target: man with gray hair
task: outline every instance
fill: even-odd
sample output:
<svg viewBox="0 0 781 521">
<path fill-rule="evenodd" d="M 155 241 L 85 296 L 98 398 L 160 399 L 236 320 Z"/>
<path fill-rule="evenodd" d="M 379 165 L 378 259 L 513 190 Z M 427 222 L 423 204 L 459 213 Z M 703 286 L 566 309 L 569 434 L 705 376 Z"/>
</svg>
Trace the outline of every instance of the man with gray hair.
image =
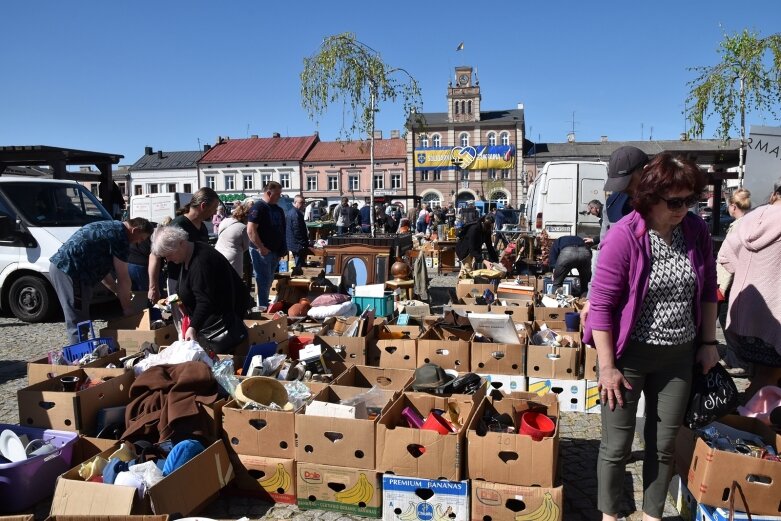
<svg viewBox="0 0 781 521">
<path fill-rule="evenodd" d="M 297 194 L 294 198 L 292 206 L 288 211 L 286 215 L 286 233 L 287 249 L 293 253 L 296 269 L 305 266 L 307 256 L 309 253 L 309 244 L 308 231 L 304 217 L 303 209 L 306 205 L 306 201 L 303 195 Z"/>
</svg>

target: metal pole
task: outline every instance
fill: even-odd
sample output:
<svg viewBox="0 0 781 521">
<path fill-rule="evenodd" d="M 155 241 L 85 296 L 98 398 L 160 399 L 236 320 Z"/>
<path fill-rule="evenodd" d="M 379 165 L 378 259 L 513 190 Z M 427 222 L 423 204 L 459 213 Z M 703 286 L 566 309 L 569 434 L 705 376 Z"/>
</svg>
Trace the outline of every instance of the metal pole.
<svg viewBox="0 0 781 521">
<path fill-rule="evenodd" d="M 374 82 L 370 80 L 370 108 L 371 112 L 370 123 L 370 219 L 371 237 L 375 238 L 375 231 L 374 226 L 375 222 L 374 215 L 374 181 L 375 173 L 374 150 L 375 110 L 375 89 Z"/>
<path fill-rule="evenodd" d="M 741 75 L 740 80 L 740 96 L 741 118 L 741 137 L 739 155 L 739 186 L 743 188 L 745 166 L 744 163 L 744 150 L 746 142 L 745 137 L 745 93 L 744 89 L 745 77 Z M 715 219 L 717 216 L 715 210 L 711 217 Z M 719 209 L 720 204 L 715 207 Z"/>
</svg>

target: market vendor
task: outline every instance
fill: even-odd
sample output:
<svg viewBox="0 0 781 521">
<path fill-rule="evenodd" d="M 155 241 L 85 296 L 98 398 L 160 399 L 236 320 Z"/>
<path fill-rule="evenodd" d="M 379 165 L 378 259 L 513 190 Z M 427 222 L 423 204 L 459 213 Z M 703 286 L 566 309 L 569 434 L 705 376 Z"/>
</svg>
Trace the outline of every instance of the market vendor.
<svg viewBox="0 0 781 521">
<path fill-rule="evenodd" d="M 488 215 L 464 225 L 461 229 L 456 247 L 456 254 L 461 264 L 460 278 L 466 278 L 473 268 L 475 264 L 482 265 L 484 257 L 483 252 L 483 246 L 485 246 L 487 253 L 487 258 L 492 262 L 498 262 L 498 255 L 492 244 L 491 238 L 494 221 L 493 216 Z"/>
<path fill-rule="evenodd" d="M 548 265 L 553 271 L 553 286 L 554 292 L 561 288 L 565 279 L 573 269 L 577 269 L 578 276 L 580 280 L 580 289 L 582 294 L 587 293 L 592 274 L 591 264 L 592 258 L 592 253 L 589 247 L 589 241 L 578 236 L 562 236 L 553 242 L 549 255 Z"/>
</svg>

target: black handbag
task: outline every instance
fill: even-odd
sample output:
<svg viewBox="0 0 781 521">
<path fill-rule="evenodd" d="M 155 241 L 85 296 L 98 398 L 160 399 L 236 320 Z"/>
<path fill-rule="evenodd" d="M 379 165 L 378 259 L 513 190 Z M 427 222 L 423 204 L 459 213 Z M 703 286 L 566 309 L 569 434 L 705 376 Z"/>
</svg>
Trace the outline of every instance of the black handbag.
<svg viewBox="0 0 781 521">
<path fill-rule="evenodd" d="M 205 326 L 203 326 L 198 334 L 198 339 L 199 343 L 219 354 L 229 353 L 233 352 L 234 348 L 248 338 L 248 332 L 244 323 L 234 312 L 227 312 L 224 316 L 212 316 Z"/>
<path fill-rule="evenodd" d="M 734 411 L 738 404 L 738 392 L 734 382 L 723 366 L 717 363 L 707 374 L 702 374 L 701 366 L 697 364 L 695 368 L 691 392 L 684 420 L 684 424 L 693 430 L 701 428 L 719 418 Z"/>
</svg>

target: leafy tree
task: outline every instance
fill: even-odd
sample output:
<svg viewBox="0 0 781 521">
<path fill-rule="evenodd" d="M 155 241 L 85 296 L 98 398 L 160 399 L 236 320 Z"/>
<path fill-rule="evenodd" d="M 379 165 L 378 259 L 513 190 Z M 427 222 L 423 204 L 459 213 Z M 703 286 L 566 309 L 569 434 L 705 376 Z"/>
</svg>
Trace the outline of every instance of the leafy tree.
<svg viewBox="0 0 781 521">
<path fill-rule="evenodd" d="M 698 74 L 697 78 L 688 83 L 690 90 L 687 100 L 687 116 L 691 123 L 690 136 L 702 137 L 705 125 L 705 118 L 714 113 L 718 115 L 720 125 L 716 135 L 726 141 L 735 123 L 736 114 L 740 113 L 740 139 L 739 164 L 741 184 L 744 172 L 744 153 L 746 142 L 745 118 L 746 110 L 765 111 L 775 116 L 774 108 L 781 100 L 781 32 L 762 38 L 755 32 L 745 30 L 741 32 L 725 36 L 719 45 L 720 62 L 715 65 L 689 68 Z"/>
<path fill-rule="evenodd" d="M 347 124 L 343 121 L 339 136 L 349 138 L 357 133 L 362 136 L 368 136 L 370 145 L 371 183 L 371 205 L 374 206 L 374 140 L 375 118 L 379 102 L 402 100 L 405 114 L 420 113 L 422 98 L 418 82 L 404 68 L 392 67 L 383 61 L 379 53 L 367 45 L 357 40 L 354 34 L 349 32 L 330 36 L 325 39 L 316 53 L 304 59 L 304 69 L 301 73 L 301 91 L 302 105 L 312 119 L 324 113 L 330 105 L 341 100 L 344 112 L 349 111 L 352 115 L 351 123 Z M 371 211 L 372 234 L 374 234 L 374 215 Z"/>
</svg>

